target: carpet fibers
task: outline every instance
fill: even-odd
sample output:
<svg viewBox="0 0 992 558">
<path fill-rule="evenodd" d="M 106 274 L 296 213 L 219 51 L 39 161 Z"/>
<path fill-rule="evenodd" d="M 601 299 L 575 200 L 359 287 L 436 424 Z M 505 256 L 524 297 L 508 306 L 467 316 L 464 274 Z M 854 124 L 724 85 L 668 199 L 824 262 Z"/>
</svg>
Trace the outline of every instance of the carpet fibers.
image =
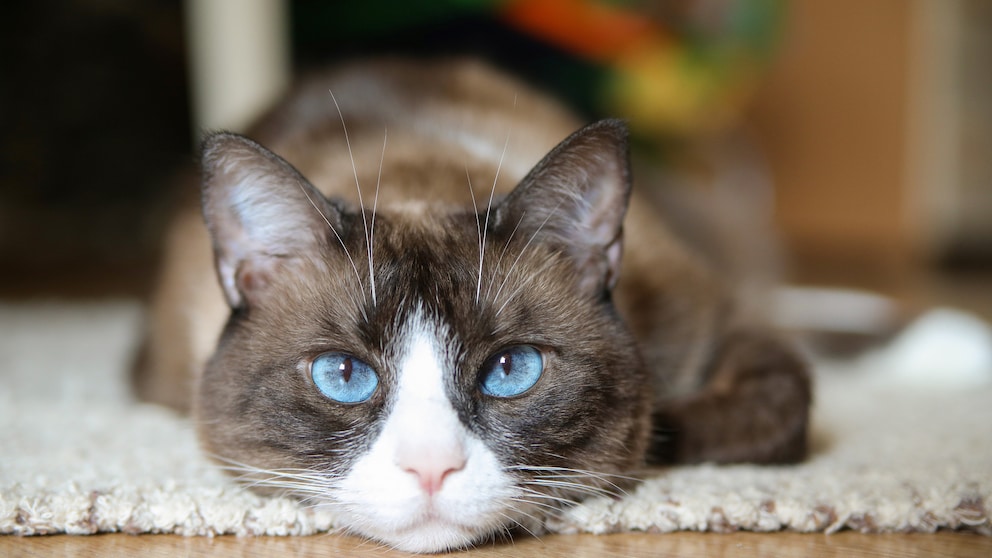
<svg viewBox="0 0 992 558">
<path fill-rule="evenodd" d="M 852 363 L 818 365 L 811 457 L 798 466 L 776 467 L 703 465 L 648 471 L 642 484 L 620 500 L 592 499 L 577 506 L 546 525 L 551 532 L 673 531 L 677 530 L 834 531 L 847 528 L 870 532 L 966 529 L 992 536 L 992 373 L 981 359 L 964 374 L 954 356 L 975 346 L 955 346 L 956 334 L 949 343 L 938 340 L 923 357 L 908 350 L 909 361 L 871 356 Z M 128 391 L 125 368 L 141 324 L 141 307 L 128 301 L 84 303 L 24 303 L 0 305 L 0 534 L 177 533 L 187 535 L 246 534 L 308 534 L 333 529 L 334 518 L 329 513 L 305 508 L 290 499 L 259 497 L 232 483 L 199 452 L 190 420 L 164 409 L 135 402 Z M 977 326 L 978 344 L 986 343 L 987 331 Z M 894 368 L 914 369 L 909 376 Z"/>
</svg>

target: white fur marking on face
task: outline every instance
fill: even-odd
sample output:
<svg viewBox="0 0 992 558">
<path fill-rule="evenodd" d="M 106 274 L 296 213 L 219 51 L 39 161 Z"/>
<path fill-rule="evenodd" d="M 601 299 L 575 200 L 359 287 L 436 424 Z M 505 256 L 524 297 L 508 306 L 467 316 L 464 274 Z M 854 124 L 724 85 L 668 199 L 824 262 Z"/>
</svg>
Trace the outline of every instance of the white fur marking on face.
<svg viewBox="0 0 992 558">
<path fill-rule="evenodd" d="M 441 342 L 446 336 L 440 328 L 433 332 L 419 323 L 410 333 L 409 344 L 400 368 L 398 397 L 391 417 L 399 436 L 394 458 L 397 466 L 417 479 L 422 489 L 430 495 L 440 489 L 446 477 L 460 472 L 465 464 L 465 444 L 466 432 L 448 398 L 444 387 L 445 365 L 441 357 L 445 352 Z"/>
<path fill-rule="evenodd" d="M 453 342 L 448 327 L 425 318 L 423 311 L 418 309 L 407 320 L 396 343 L 395 381 L 390 390 L 391 405 L 379 436 L 365 455 L 358 459 L 341 484 L 341 493 L 336 495 L 351 515 L 341 518 L 354 531 L 379 539 L 404 550 L 433 552 L 466 545 L 499 527 L 508 515 L 509 499 L 517 493 L 513 479 L 505 473 L 492 451 L 463 425 L 447 393 L 446 379 L 453 377 L 455 364 L 450 347 Z"/>
</svg>

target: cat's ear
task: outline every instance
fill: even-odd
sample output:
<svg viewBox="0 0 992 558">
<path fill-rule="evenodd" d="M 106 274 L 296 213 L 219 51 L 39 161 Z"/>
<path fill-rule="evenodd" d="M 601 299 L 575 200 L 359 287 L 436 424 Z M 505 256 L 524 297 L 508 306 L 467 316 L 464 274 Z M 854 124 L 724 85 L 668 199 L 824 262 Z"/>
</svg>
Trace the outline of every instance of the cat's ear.
<svg viewBox="0 0 992 558">
<path fill-rule="evenodd" d="M 519 229 L 516 234 L 553 244 L 570 256 L 576 264 L 582 291 L 597 297 L 615 286 L 619 273 L 622 248 L 622 226 L 630 194 L 630 173 L 628 155 L 627 128 L 621 120 L 603 120 L 587 126 L 574 133 L 554 148 L 497 207 L 497 226 L 510 230 Z"/>
<path fill-rule="evenodd" d="M 205 137 L 202 148 L 203 184 L 203 212 L 212 240 L 219 279 L 229 305 L 238 308 L 248 304 L 259 295 L 277 274 L 285 271 L 288 266 L 319 251 L 325 244 L 331 227 L 340 231 L 341 212 L 329 202 L 288 162 L 250 139 L 234 134 L 221 132 Z"/>
</svg>

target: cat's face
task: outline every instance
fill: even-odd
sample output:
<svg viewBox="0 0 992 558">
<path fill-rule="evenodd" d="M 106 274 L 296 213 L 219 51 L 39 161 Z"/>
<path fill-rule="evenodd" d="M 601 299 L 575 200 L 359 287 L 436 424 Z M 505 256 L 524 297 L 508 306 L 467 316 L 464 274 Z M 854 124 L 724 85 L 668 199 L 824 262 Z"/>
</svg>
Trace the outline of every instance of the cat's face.
<svg viewBox="0 0 992 558">
<path fill-rule="evenodd" d="M 313 504 L 333 507 L 342 527 L 410 551 L 435 551 L 464 546 L 520 525 L 531 526 L 564 503 L 615 490 L 616 476 L 640 465 L 647 435 L 649 390 L 635 345 L 608 300 L 619 264 L 620 228 L 628 191 L 622 127 L 604 122 L 577 133 L 551 154 L 507 197 L 480 213 L 439 209 L 416 215 L 399 211 L 363 214 L 326 200 L 286 163 L 240 136 L 213 136 L 205 146 L 205 213 L 214 238 L 221 281 L 234 312 L 202 380 L 196 405 L 207 450 L 237 467 L 257 487 L 288 491 Z"/>
</svg>

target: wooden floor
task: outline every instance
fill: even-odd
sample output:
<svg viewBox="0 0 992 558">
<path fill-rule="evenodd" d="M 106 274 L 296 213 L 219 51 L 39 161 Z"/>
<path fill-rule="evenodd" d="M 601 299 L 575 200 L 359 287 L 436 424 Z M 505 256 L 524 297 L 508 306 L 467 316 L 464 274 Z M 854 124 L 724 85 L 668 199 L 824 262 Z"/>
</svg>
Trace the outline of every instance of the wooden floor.
<svg viewBox="0 0 992 558">
<path fill-rule="evenodd" d="M 871 556 L 876 557 L 992 557 L 992 538 L 968 533 L 865 535 L 849 531 L 831 535 L 786 533 L 761 534 L 747 533 L 724 534 L 696 533 L 550 536 L 449 554 L 457 558 L 565 557 L 570 558 L 615 557 L 631 558 L 652 557 L 729 557 L 742 558 Z M 140 556 L 144 558 L 171 557 L 279 557 L 329 556 L 344 557 L 411 556 L 351 537 L 331 535 L 302 537 L 184 537 L 168 535 L 137 535 L 108 535 L 80 536 L 0 537 L 0 557 L 46 556 L 87 557 Z"/>
</svg>

